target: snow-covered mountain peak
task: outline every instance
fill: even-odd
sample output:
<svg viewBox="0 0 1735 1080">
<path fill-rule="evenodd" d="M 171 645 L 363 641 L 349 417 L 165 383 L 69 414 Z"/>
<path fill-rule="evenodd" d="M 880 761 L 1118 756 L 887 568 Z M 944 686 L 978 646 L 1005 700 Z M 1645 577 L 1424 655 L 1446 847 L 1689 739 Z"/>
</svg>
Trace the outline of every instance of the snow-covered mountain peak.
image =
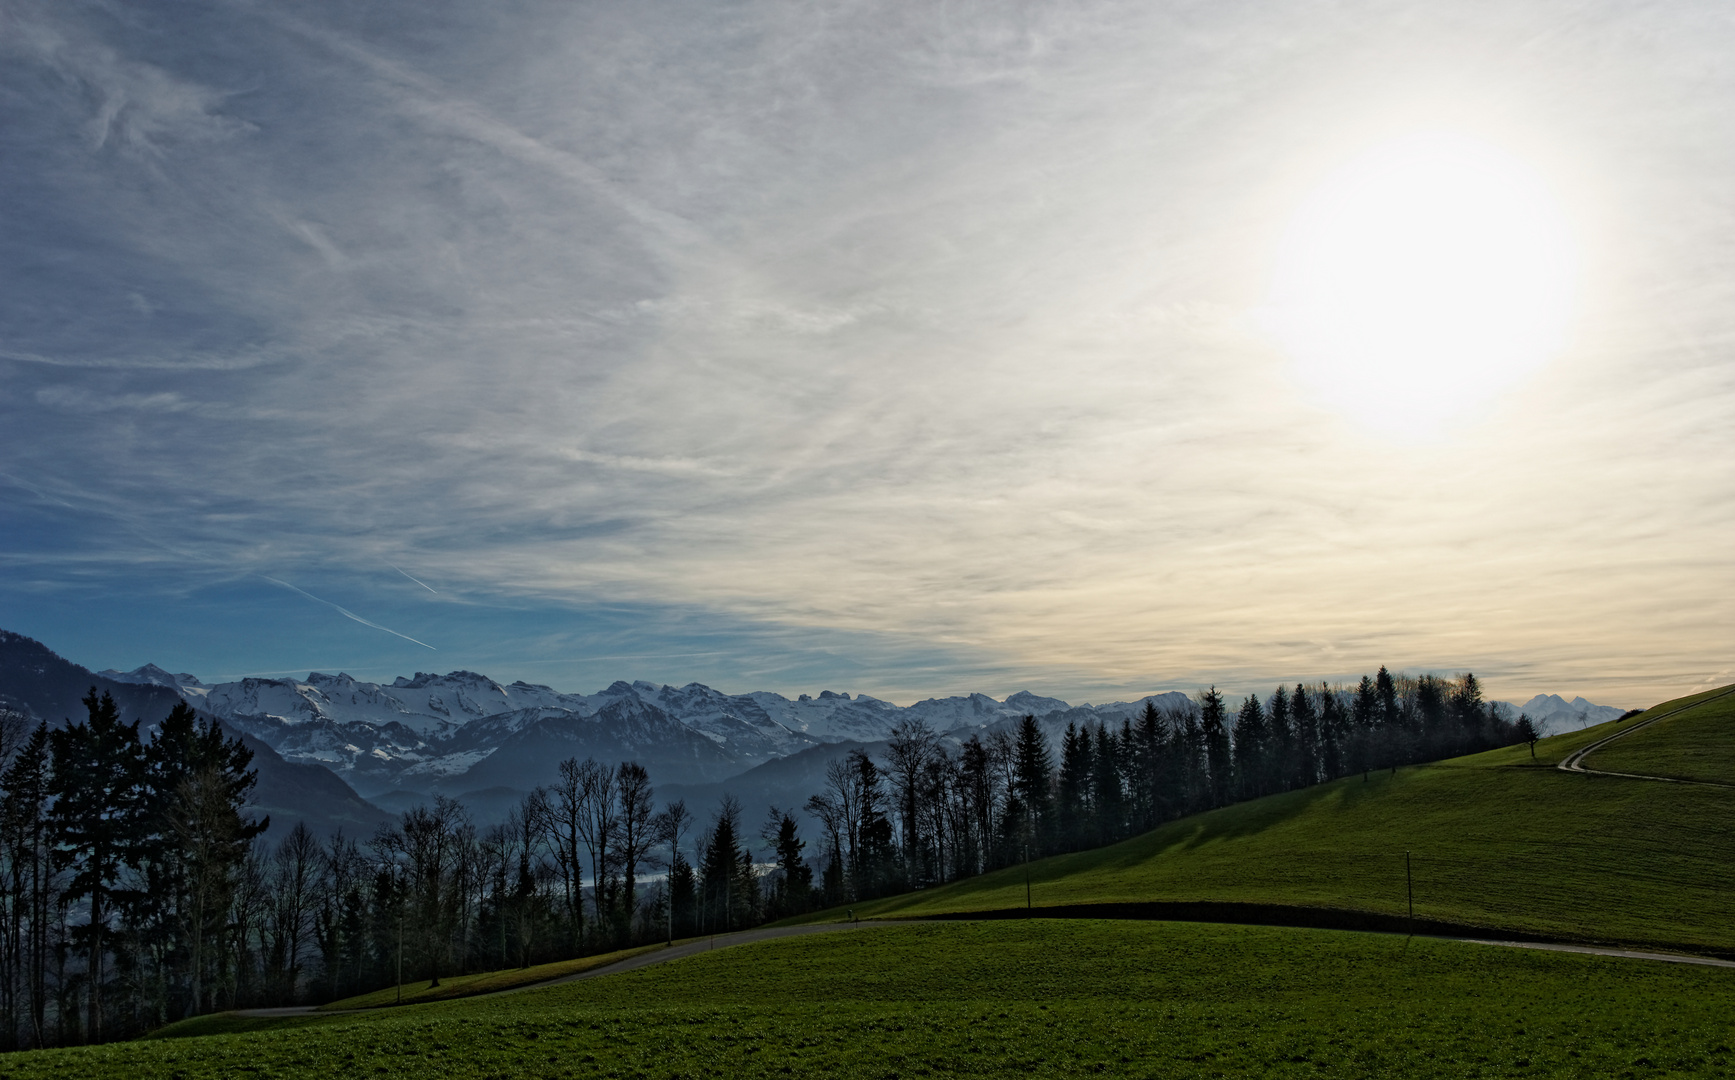
<svg viewBox="0 0 1735 1080">
<path fill-rule="evenodd" d="M 116 682 L 143 685 L 154 685 L 177 689 L 184 688 L 201 688 L 205 685 L 196 677 L 187 673 L 171 673 L 153 663 L 148 663 L 129 672 L 122 672 L 112 669 L 97 672 L 98 675 Z"/>
<path fill-rule="evenodd" d="M 1061 700 L 1037 695 L 1028 691 L 1019 691 L 1005 698 L 1004 704 L 1025 714 L 1040 716 L 1052 712 L 1070 708 L 1069 704 Z"/>
<path fill-rule="evenodd" d="M 1558 694 L 1537 694 L 1518 709 L 1535 721 L 1545 721 L 1553 731 L 1573 730 L 1619 718 L 1626 711 L 1618 707 L 1593 704 L 1579 695 L 1569 702 Z"/>
<path fill-rule="evenodd" d="M 444 675 L 432 673 L 418 672 L 411 678 L 397 677 L 392 684 L 393 689 L 419 689 L 435 684 L 473 686 L 499 690 L 498 684 L 492 679 L 484 675 L 468 670 L 456 670 Z M 547 690 L 546 686 L 532 688 Z"/>
</svg>

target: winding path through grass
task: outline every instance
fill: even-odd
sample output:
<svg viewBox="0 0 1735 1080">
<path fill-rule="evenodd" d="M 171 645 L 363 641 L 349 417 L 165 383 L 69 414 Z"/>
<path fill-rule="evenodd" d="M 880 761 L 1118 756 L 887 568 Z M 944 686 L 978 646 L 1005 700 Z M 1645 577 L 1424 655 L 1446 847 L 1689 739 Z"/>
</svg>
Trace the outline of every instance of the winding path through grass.
<svg viewBox="0 0 1735 1080">
<path fill-rule="evenodd" d="M 1696 780 L 1636 773 L 1604 771 L 1585 767 L 1584 762 L 1588 756 L 1607 745 L 1651 726 L 1661 721 L 1735 694 L 1735 685 L 1711 695 L 1644 719 L 1622 730 L 1574 751 L 1557 764 L 1557 768 L 1572 773 L 1652 780 L 1661 782 L 1732 789 L 1735 785 L 1718 781 Z"/>
</svg>

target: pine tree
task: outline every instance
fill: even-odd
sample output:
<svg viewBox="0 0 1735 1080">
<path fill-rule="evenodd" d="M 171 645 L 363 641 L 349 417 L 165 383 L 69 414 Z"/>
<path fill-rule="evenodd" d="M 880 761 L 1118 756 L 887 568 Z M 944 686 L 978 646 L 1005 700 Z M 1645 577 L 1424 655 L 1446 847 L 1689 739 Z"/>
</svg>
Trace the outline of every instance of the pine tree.
<svg viewBox="0 0 1735 1080">
<path fill-rule="evenodd" d="M 1171 732 L 1153 702 L 1146 699 L 1133 732 L 1134 751 L 1129 758 L 1134 779 L 1132 787 L 1134 815 L 1141 829 L 1149 829 L 1168 817 L 1166 802 L 1177 785 L 1171 766 Z"/>
<path fill-rule="evenodd" d="M 257 781 L 257 771 L 249 769 L 253 755 L 239 738 L 229 738 L 215 721 L 199 719 L 188 704 L 178 703 L 159 727 L 145 754 L 147 784 L 142 807 L 148 832 L 141 838 L 140 859 L 154 901 L 151 910 L 158 920 L 157 937 L 174 939 L 174 954 L 183 958 L 187 1016 L 203 1011 L 213 953 L 210 944 L 221 940 L 234 878 L 254 839 L 269 827 L 269 819 L 244 819 L 242 810 Z"/>
<path fill-rule="evenodd" d="M 1480 684 L 1474 674 L 1467 672 L 1459 679 L 1450 696 L 1449 707 L 1452 718 L 1457 728 L 1460 747 L 1463 752 L 1468 752 L 1478 747 L 1482 741 L 1483 729 L 1487 718 Z"/>
<path fill-rule="evenodd" d="M 1025 715 L 1019 724 L 1014 751 L 1014 776 L 1012 785 L 1022 817 L 1021 823 L 1023 835 L 1020 840 L 1025 850 L 1033 854 L 1043 851 L 1053 829 L 1053 816 L 1051 792 L 1053 762 L 1046 739 L 1033 715 Z"/>
<path fill-rule="evenodd" d="M 1322 682 L 1319 692 L 1320 714 L 1320 758 L 1324 779 L 1335 779 L 1346 774 L 1347 766 L 1343 750 L 1347 734 L 1347 723 L 1338 694 Z"/>
<path fill-rule="evenodd" d="M 122 724 L 115 700 L 105 691 L 99 699 L 93 686 L 83 700 L 89 718 L 51 733 L 51 828 L 58 864 L 73 871 L 64 895 L 68 900 L 88 900 L 88 921 L 73 934 L 87 964 L 87 1037 L 95 1043 L 103 1038 L 104 994 L 110 922 L 118 909 L 133 899 L 122 883 L 122 869 L 141 841 L 141 806 L 146 780 L 145 756 L 138 735 L 138 723 Z"/>
<path fill-rule="evenodd" d="M 1123 751 L 1132 741 L 1130 725 L 1124 725 L 1120 736 L 1110 733 L 1105 726 L 1097 726 L 1092 759 L 1091 801 L 1096 825 L 1092 841 L 1097 844 L 1111 843 L 1125 835 L 1126 827 Z"/>
<path fill-rule="evenodd" d="M 771 847 L 776 859 L 778 874 L 767 900 L 769 917 L 775 919 L 805 912 L 810 907 L 812 896 L 812 869 L 807 865 L 804 855 L 805 842 L 799 836 L 799 822 L 793 814 L 771 806 L 761 836 Z"/>
<path fill-rule="evenodd" d="M 1267 772 L 1270 777 L 1268 791 L 1285 791 L 1297 786 L 1295 760 L 1296 756 L 1295 739 L 1291 717 L 1291 705 L 1286 689 L 1280 685 L 1271 697 L 1267 710 L 1268 732 Z"/>
<path fill-rule="evenodd" d="M 696 878 L 694 867 L 678 849 L 673 855 L 669 877 L 671 916 L 675 929 L 673 933 L 678 936 L 697 933 L 695 890 Z"/>
<path fill-rule="evenodd" d="M 1240 797 L 1245 799 L 1254 798 L 1266 793 L 1266 764 L 1269 754 L 1268 728 L 1264 711 L 1257 695 L 1248 695 L 1238 712 L 1233 733 L 1233 753 Z"/>
<path fill-rule="evenodd" d="M 1210 806 L 1228 805 L 1235 790 L 1235 777 L 1230 738 L 1226 723 L 1226 712 L 1222 695 L 1213 686 L 1200 696 L 1200 722 L 1204 745 L 1204 754 L 1210 789 Z"/>
<path fill-rule="evenodd" d="M 1319 781 L 1320 731 L 1319 719 L 1312 699 L 1303 684 L 1297 683 L 1291 701 L 1292 724 L 1295 735 L 1295 778 L 1299 786 L 1307 786 Z"/>
<path fill-rule="evenodd" d="M 1376 745 L 1378 749 L 1376 764 L 1382 763 L 1395 770 L 1398 759 L 1405 752 L 1402 718 L 1395 681 L 1383 664 L 1376 674 L 1374 686 L 1375 705 L 1373 726 L 1377 732 Z"/>
<path fill-rule="evenodd" d="M 1424 675 L 1417 680 L 1415 708 L 1420 739 L 1430 756 L 1444 756 L 1451 743 L 1447 722 L 1447 704 L 1448 690 L 1440 679 L 1432 675 Z"/>
<path fill-rule="evenodd" d="M 50 1044 L 47 1019 L 49 957 L 51 953 L 50 920 L 59 889 L 52 861 L 49 809 L 51 778 L 48 727 L 40 723 L 22 745 L 0 779 L 4 794 L 0 801 L 0 834 L 9 857 L 6 887 L 9 898 L 8 948 L 20 983 L 28 1034 L 10 1030 L 10 1046 L 26 1044 L 41 1048 Z M 9 1021 L 16 1025 L 15 1009 L 9 1011 Z"/>
<path fill-rule="evenodd" d="M 736 926 L 740 908 L 734 895 L 740 852 L 738 840 L 740 807 L 734 796 L 725 796 L 713 821 L 712 829 L 706 839 L 701 868 L 701 886 L 705 899 L 707 923 L 726 932 Z"/>
<path fill-rule="evenodd" d="M 1069 722 L 1063 734 L 1059 772 L 1056 785 L 1055 814 L 1056 818 L 1055 839 L 1061 850 L 1078 850 L 1086 844 L 1089 832 L 1088 821 L 1091 815 L 1090 790 L 1093 770 L 1091 737 L 1088 727 L 1081 731 L 1076 724 Z"/>
<path fill-rule="evenodd" d="M 1375 750 L 1377 741 L 1378 701 L 1376 689 L 1372 679 L 1365 674 L 1361 677 L 1351 702 L 1350 716 L 1353 729 L 1353 736 L 1348 748 L 1350 752 L 1350 770 L 1363 772 L 1366 781 L 1368 771 L 1377 764 Z"/>
</svg>

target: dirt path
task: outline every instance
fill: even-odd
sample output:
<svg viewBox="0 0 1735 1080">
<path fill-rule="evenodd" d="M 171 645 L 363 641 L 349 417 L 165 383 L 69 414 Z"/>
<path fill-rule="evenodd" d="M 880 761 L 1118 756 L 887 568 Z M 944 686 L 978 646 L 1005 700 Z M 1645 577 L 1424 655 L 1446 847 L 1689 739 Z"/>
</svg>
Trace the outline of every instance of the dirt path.
<svg viewBox="0 0 1735 1080">
<path fill-rule="evenodd" d="M 814 924 L 785 927 L 767 927 L 731 933 L 685 943 L 653 952 L 641 954 L 600 968 L 478 996 L 496 996 L 549 987 L 632 970 L 651 965 L 685 958 L 715 949 L 784 937 L 799 936 L 815 933 L 854 930 L 894 924 L 888 921 L 867 921 L 869 922 Z"/>
<path fill-rule="evenodd" d="M 1665 719 L 1716 700 L 1735 694 L 1735 686 L 1721 693 L 1643 720 L 1571 753 L 1556 766 L 1560 770 L 1586 775 L 1595 775 L 1642 779 L 1661 782 L 1732 789 L 1735 785 L 1716 781 L 1700 781 L 1658 776 L 1605 771 L 1588 768 L 1582 763 L 1589 755 L 1612 742 L 1625 737 Z"/>
<path fill-rule="evenodd" d="M 783 927 L 764 927 L 718 935 L 684 942 L 675 946 L 641 954 L 590 970 L 486 993 L 446 999 L 440 1003 L 493 997 L 549 987 L 637 969 L 645 966 L 685 958 L 715 949 L 772 939 L 816 933 L 854 930 L 894 924 L 886 921 L 867 921 L 856 923 L 833 923 Z M 316 1006 L 302 1006 L 235 1010 L 234 1015 L 253 1018 L 268 1018 L 313 1015 L 344 1015 L 377 1011 L 400 1006 L 386 1005 L 365 1008 L 337 1010 L 323 1009 Z"/>
<path fill-rule="evenodd" d="M 1627 950 L 1609 947 L 1585 946 L 1557 943 L 1532 943 L 1507 941 L 1495 939 L 1449 938 L 1443 939 L 1478 944 L 1625 958 L 1728 968 L 1735 968 L 1735 961 L 1695 956 Z"/>
</svg>

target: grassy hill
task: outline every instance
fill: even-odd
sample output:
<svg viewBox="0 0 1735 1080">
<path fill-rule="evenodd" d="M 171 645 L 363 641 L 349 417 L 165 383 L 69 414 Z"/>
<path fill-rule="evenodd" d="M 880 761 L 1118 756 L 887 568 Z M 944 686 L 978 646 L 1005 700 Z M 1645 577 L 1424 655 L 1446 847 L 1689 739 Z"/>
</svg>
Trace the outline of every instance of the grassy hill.
<svg viewBox="0 0 1735 1080">
<path fill-rule="evenodd" d="M 1691 706 L 1590 754 L 1583 763 L 1589 768 L 1608 771 L 1657 775 L 1679 779 L 1735 785 L 1735 696 L 1724 688 L 1685 698 L 1647 711 L 1652 716 L 1685 705 Z"/>
<path fill-rule="evenodd" d="M 1523 746 L 1326 784 L 1190 817 L 1109 848 L 1032 862 L 1028 868 L 1030 901 L 1036 908 L 1157 901 L 1223 901 L 1357 910 L 1396 916 L 1407 914 L 1405 852 L 1409 852 L 1418 918 L 1574 940 L 1621 943 L 1735 955 L 1735 790 L 1563 773 L 1552 766 L 1568 754 L 1621 728 L 1614 722 L 1544 740 L 1532 754 Z M 1027 868 L 1016 867 L 938 888 L 855 905 L 859 917 L 903 917 L 1024 908 Z M 1632 737 L 1638 748 L 1598 751 L 1589 764 L 1605 769 L 1618 759 L 1632 771 L 1663 770 L 1689 747 L 1710 745 L 1735 725 L 1720 708 L 1682 715 Z M 1652 715 L 1689 700 L 1657 706 Z"/>
<path fill-rule="evenodd" d="M 724 949 L 656 967 L 518 995 L 295 1020 L 289 1028 L 5 1055 L 0 1076 L 39 1079 L 399 1076 L 419 1078 L 617 1076 L 658 1077 L 1156 1076 L 1179 1078 L 1365 1076 L 1437 1077 L 1726 1075 L 1735 1057 L 1727 1018 L 1735 1011 L 1735 971 L 1335 931 L 1149 922 L 1022 921 L 873 927 Z"/>
</svg>

